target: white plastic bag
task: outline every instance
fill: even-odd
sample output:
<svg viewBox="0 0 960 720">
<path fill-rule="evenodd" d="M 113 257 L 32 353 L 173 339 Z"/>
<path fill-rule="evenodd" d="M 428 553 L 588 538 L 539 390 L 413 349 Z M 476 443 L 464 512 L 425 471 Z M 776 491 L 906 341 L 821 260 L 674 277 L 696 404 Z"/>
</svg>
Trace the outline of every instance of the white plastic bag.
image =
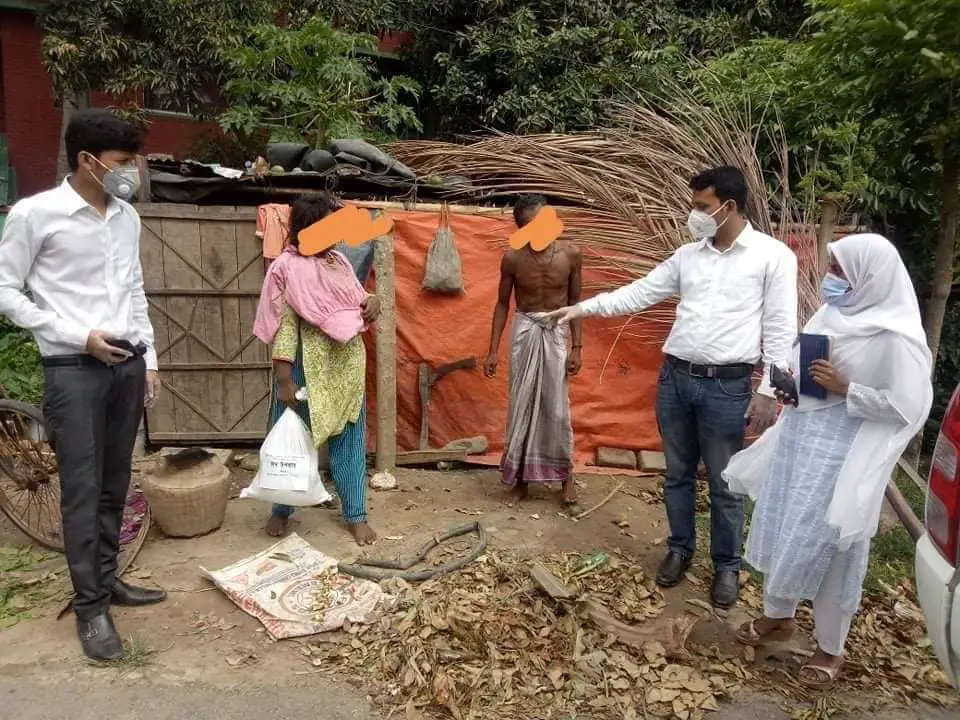
<svg viewBox="0 0 960 720">
<path fill-rule="evenodd" d="M 323 484 L 318 467 L 318 454 L 309 430 L 294 410 L 287 408 L 269 433 L 261 446 L 259 470 L 250 486 L 241 492 L 241 498 L 251 498 L 267 502 L 299 507 L 313 506 L 327 502 L 332 499 Z"/>
<path fill-rule="evenodd" d="M 748 447 L 733 456 L 722 473 L 722 478 L 728 485 L 729 490 L 734 494 L 747 496 L 756 501 L 759 497 L 762 486 L 769 474 L 782 425 L 782 418 L 768 429 Z"/>
</svg>

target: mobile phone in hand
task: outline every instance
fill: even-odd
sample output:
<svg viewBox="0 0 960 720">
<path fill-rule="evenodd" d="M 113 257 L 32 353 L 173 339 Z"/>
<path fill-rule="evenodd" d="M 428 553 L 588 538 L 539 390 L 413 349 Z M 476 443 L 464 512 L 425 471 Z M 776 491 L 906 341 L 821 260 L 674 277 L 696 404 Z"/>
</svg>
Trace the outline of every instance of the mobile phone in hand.
<svg viewBox="0 0 960 720">
<path fill-rule="evenodd" d="M 121 339 L 109 338 L 104 338 L 105 342 L 112 347 L 127 353 L 132 357 L 135 353 L 135 347 L 129 341 Z"/>
<path fill-rule="evenodd" d="M 783 394 L 783 400 L 785 404 L 791 404 L 798 407 L 798 394 L 796 382 L 792 375 L 776 366 L 777 365 L 770 365 L 770 375 L 771 385 L 778 391 Z"/>
</svg>

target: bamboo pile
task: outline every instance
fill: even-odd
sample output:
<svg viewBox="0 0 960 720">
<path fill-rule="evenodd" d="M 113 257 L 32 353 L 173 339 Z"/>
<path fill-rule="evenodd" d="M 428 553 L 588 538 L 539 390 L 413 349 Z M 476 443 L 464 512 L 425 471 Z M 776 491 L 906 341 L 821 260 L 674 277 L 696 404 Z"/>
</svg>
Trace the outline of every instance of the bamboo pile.
<svg viewBox="0 0 960 720">
<path fill-rule="evenodd" d="M 450 193 L 453 198 L 480 195 L 489 199 L 533 192 L 544 194 L 557 205 L 565 225 L 567 237 L 581 245 L 586 263 L 602 281 L 588 289 L 601 290 L 616 287 L 643 276 L 690 238 L 685 225 L 690 206 L 689 178 L 709 166 L 733 165 L 743 169 L 750 189 L 747 215 L 756 228 L 786 241 L 787 232 L 799 242 L 801 322 L 818 306 L 815 230 L 797 216 L 787 182 L 785 139 L 774 137 L 772 143 L 783 166 L 773 190 L 767 187 L 757 152 L 759 136 L 748 110 L 718 106 L 704 107 L 688 92 L 678 88 L 670 102 L 654 104 L 649 101 L 609 103 L 607 127 L 568 135 L 548 134 L 521 136 L 498 132 L 474 142 L 410 141 L 394 144 L 389 151 L 420 174 L 464 178 L 464 183 Z M 673 320 L 673 307 L 660 307 L 643 314 L 645 319 L 669 325 Z M 646 339 L 663 337 L 656 331 Z"/>
</svg>

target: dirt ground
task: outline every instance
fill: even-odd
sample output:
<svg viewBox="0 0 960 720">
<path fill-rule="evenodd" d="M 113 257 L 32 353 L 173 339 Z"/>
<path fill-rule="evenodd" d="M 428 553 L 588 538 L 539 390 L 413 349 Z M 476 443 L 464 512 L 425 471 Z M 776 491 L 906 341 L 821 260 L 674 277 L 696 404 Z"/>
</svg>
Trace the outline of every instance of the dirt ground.
<svg viewBox="0 0 960 720">
<path fill-rule="evenodd" d="M 209 702 L 229 691 L 232 720 L 261 717 L 339 720 L 343 718 L 377 718 L 365 688 L 334 685 L 311 674 L 296 641 L 272 642 L 257 621 L 244 614 L 200 575 L 200 566 L 217 570 L 276 542 L 262 532 L 269 508 L 257 501 L 231 500 L 223 528 L 205 537 L 186 540 L 168 539 L 155 527 L 127 578 L 135 583 L 163 587 L 171 596 L 166 604 L 146 609 L 116 609 L 115 616 L 120 633 L 155 652 L 142 667 L 96 668 L 82 660 L 71 617 L 56 621 L 59 604 L 47 604 L 0 635 L 0 702 L 1 716 L 33 720 L 69 716 L 78 720 L 102 717 L 107 709 L 123 707 L 111 716 L 129 720 L 208 717 Z M 667 532 L 663 507 L 643 500 L 642 492 L 652 490 L 655 480 L 588 475 L 581 477 L 582 506 L 592 507 L 622 480 L 625 484 L 614 499 L 577 524 L 561 515 L 557 493 L 537 488 L 532 498 L 521 506 L 505 507 L 496 471 L 486 470 L 456 471 L 399 471 L 399 490 L 370 494 L 370 518 L 381 539 L 369 553 L 380 558 L 408 554 L 436 533 L 479 519 L 487 528 L 493 548 L 510 549 L 531 557 L 542 551 L 570 550 L 582 552 L 623 550 L 640 557 L 651 575 L 662 555 Z M 337 511 L 314 508 L 298 511 L 291 528 L 321 551 L 345 561 L 358 557 L 358 550 L 340 524 Z M 776 697 L 745 696 L 711 716 L 717 718 L 789 718 Z M 733 611 L 726 622 L 716 619 L 701 623 L 690 640 L 695 643 L 732 644 L 731 627 L 744 620 L 744 611 Z M 680 613 L 690 598 L 707 599 L 707 588 L 687 584 L 666 594 L 672 608 Z M 954 717 L 931 708 L 891 710 L 890 720 Z M 0 545 L 24 541 L 0 520 Z M 323 704 L 325 694 L 333 692 L 337 703 Z M 237 470 L 238 488 L 250 477 Z M 83 711 L 70 698 L 83 698 Z"/>
</svg>

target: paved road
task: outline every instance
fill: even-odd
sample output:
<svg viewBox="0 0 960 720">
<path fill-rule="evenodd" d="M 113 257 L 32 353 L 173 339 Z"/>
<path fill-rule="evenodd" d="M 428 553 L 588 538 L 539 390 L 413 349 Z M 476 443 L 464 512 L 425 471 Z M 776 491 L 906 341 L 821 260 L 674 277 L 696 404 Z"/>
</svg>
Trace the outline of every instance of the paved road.
<svg viewBox="0 0 960 720">
<path fill-rule="evenodd" d="M 130 685 L 91 683 L 88 677 L 49 685 L 26 679 L 11 680 L 0 679 L 0 716 L 5 720 L 171 720 L 380 720 L 364 698 L 320 681 L 304 687 L 259 687 L 246 692 L 199 686 L 169 686 L 142 682 Z"/>
<path fill-rule="evenodd" d="M 0 717 L 21 720 L 148 720 L 381 720 L 362 695 L 318 679 L 299 687 L 261 687 L 245 692 L 198 686 L 171 686 L 143 682 L 127 685 L 119 683 L 105 684 L 87 677 L 48 685 L 31 678 L 0 679 Z M 790 720 L 776 703 L 759 697 L 731 706 L 725 706 L 710 716 L 710 720 Z M 918 708 L 858 716 L 845 716 L 851 720 L 954 720 L 959 716 L 954 712 Z"/>
</svg>

